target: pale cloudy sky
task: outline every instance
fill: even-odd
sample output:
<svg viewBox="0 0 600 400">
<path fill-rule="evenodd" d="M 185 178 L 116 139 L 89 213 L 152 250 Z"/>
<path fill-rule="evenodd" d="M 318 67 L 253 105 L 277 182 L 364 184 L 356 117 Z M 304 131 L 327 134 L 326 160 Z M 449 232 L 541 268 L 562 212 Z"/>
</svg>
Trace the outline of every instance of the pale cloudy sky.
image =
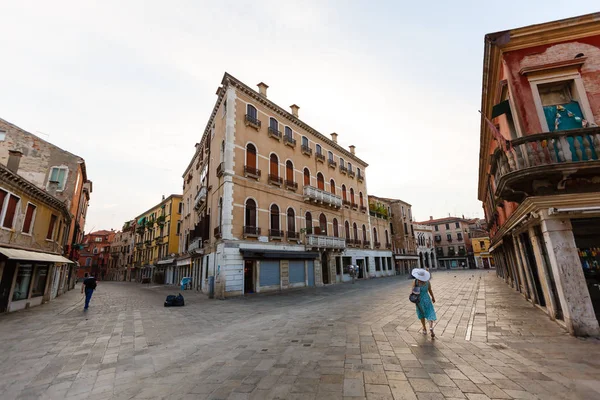
<svg viewBox="0 0 600 400">
<path fill-rule="evenodd" d="M 597 1 L 507 0 L 500 2 L 459 0 L 455 1 L 244 1 L 16 1 L 0 0 L 0 52 L 0 117 L 86 159 L 89 178 L 95 182 L 86 229 L 119 229 L 123 223 L 160 201 L 161 195 L 182 192 L 182 174 L 199 141 L 215 100 L 215 93 L 225 70 L 252 87 L 261 80 L 269 84 L 269 98 L 281 106 L 298 103 L 302 119 L 325 135 L 337 131 L 341 145 L 357 145 L 357 155 L 371 164 L 366 173 L 369 193 L 400 198 L 411 203 L 417 220 L 448 215 L 483 216 L 477 193 L 479 121 L 483 39 L 486 33 L 594 12 Z"/>
</svg>

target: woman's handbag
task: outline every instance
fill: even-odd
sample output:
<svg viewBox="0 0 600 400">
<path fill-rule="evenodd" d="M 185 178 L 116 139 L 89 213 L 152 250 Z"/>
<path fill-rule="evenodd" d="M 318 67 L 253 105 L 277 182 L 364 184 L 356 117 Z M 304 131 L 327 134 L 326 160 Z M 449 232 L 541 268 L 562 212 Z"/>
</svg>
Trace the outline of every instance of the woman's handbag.
<svg viewBox="0 0 600 400">
<path fill-rule="evenodd" d="M 412 290 L 411 294 L 409 295 L 409 299 L 411 302 L 416 304 L 419 303 L 420 299 L 420 287 L 416 285 L 416 282 L 415 285 Z"/>
</svg>

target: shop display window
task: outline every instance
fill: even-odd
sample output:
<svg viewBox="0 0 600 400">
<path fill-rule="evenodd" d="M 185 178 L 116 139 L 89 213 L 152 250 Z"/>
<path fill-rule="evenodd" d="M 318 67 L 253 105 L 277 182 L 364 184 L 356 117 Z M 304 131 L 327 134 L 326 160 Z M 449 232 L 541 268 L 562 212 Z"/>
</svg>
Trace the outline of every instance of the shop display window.
<svg viewBox="0 0 600 400">
<path fill-rule="evenodd" d="M 48 275 L 49 267 L 48 265 L 37 265 L 35 270 L 33 282 L 32 297 L 38 297 L 43 295 L 45 290 Z"/>
<path fill-rule="evenodd" d="M 19 264 L 17 271 L 17 276 L 15 285 L 13 293 L 12 301 L 15 301 L 27 299 L 32 278 L 33 265 L 29 264 Z"/>
</svg>

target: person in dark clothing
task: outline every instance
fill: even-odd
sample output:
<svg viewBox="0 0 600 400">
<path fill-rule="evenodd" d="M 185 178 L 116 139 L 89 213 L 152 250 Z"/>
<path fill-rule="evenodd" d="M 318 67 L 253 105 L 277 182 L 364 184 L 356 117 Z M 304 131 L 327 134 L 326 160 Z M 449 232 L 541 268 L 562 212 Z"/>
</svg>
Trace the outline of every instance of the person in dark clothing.
<svg viewBox="0 0 600 400">
<path fill-rule="evenodd" d="M 96 279 L 93 277 L 88 275 L 88 273 L 85 273 L 85 277 L 83 282 L 82 285 L 81 293 L 84 293 L 84 288 L 85 290 L 85 303 L 84 310 L 88 310 L 90 300 L 95 289 L 96 289 L 97 283 Z"/>
</svg>

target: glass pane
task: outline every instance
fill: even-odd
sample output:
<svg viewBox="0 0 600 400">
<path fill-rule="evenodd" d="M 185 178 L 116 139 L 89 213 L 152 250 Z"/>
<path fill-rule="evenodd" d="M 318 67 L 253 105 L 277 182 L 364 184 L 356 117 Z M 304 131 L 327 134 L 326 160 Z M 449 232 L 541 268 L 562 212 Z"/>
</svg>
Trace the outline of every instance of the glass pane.
<svg viewBox="0 0 600 400">
<path fill-rule="evenodd" d="M 33 282 L 32 297 L 43 296 L 46 284 L 49 266 L 38 265 L 34 276 Z"/>
<path fill-rule="evenodd" d="M 15 301 L 27 299 L 31 281 L 32 275 L 33 266 L 30 264 L 21 264 L 18 268 L 16 281 L 12 300 Z"/>
<path fill-rule="evenodd" d="M 52 168 L 49 181 L 57 181 L 58 179 L 58 175 L 59 169 L 55 167 L 56 168 Z"/>
<path fill-rule="evenodd" d="M 59 184 L 58 187 L 60 190 L 64 189 L 65 183 L 66 170 L 64 169 L 60 169 L 58 173 L 58 180 Z"/>
</svg>

